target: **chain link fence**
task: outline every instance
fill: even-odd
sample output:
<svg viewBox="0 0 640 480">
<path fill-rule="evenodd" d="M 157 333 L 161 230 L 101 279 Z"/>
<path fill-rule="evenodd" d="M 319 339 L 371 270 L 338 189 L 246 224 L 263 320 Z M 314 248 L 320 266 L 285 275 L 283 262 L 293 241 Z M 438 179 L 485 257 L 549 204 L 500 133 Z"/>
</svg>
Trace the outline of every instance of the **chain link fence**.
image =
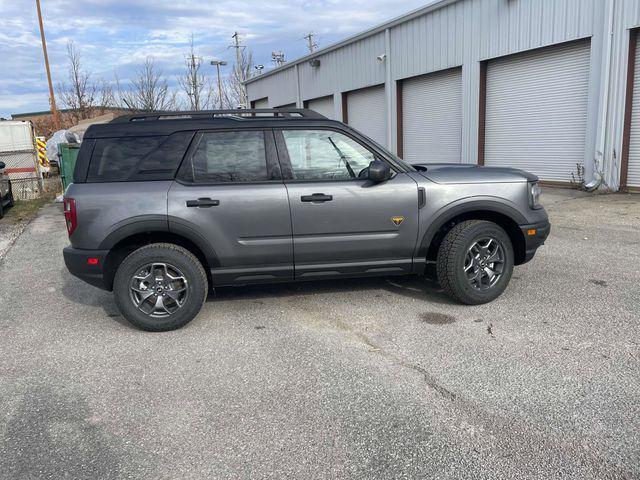
<svg viewBox="0 0 640 480">
<path fill-rule="evenodd" d="M 40 175 L 43 173 L 36 169 L 37 160 L 35 148 L 34 149 L 6 152 L 0 152 L 0 161 L 5 163 L 5 172 L 11 181 L 13 195 L 15 200 L 27 201 L 45 197 L 50 197 L 54 196 L 62 191 L 62 184 L 59 175 L 55 175 L 48 174 L 45 179 Z"/>
<path fill-rule="evenodd" d="M 26 201 L 46 197 L 52 197 L 61 192 L 62 190 L 62 184 L 59 176 L 53 176 L 55 177 L 41 178 L 28 178 L 12 179 L 11 182 L 14 199 Z"/>
</svg>

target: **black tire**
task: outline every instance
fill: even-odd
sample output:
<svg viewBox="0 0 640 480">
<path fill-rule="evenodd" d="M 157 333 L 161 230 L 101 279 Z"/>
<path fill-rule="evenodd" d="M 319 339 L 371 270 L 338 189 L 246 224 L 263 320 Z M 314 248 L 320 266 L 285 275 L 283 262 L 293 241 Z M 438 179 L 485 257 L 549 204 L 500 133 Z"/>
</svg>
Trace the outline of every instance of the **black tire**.
<svg viewBox="0 0 640 480">
<path fill-rule="evenodd" d="M 205 271 L 201 263 L 191 252 L 177 245 L 165 243 L 158 243 L 142 247 L 129 254 L 122 262 L 117 269 L 114 281 L 114 295 L 117 306 L 125 318 L 135 326 L 143 330 L 156 332 L 174 330 L 182 327 L 188 323 L 198 314 L 206 300 L 208 289 L 208 283 Z M 136 306 L 131 287 L 135 283 L 134 277 L 140 273 L 147 266 L 155 263 L 168 265 L 176 269 L 186 281 L 184 288 L 186 295 L 181 306 L 174 312 L 162 317 L 154 316 L 144 312 Z M 153 295 L 148 301 L 153 302 Z M 143 306 L 149 307 L 149 303 Z"/>
<path fill-rule="evenodd" d="M 440 285 L 449 296 L 462 303 L 470 305 L 475 305 L 487 303 L 495 299 L 503 293 L 509 282 L 514 268 L 514 256 L 512 243 L 506 232 L 498 225 L 489 221 L 471 220 L 462 222 L 451 229 L 444 238 L 438 252 L 437 261 L 437 275 Z M 468 256 L 471 248 L 486 242 L 491 238 L 497 244 L 489 243 L 495 249 L 498 244 L 501 249 L 501 262 L 486 264 L 484 260 L 472 259 Z M 500 271 L 499 276 L 491 277 L 482 273 L 482 264 L 486 266 L 490 272 Z M 484 283 L 477 280 L 479 275 L 483 277 Z M 468 265 L 469 273 L 464 271 Z"/>
<path fill-rule="evenodd" d="M 3 200 L 0 194 L 0 218 L 1 220 L 4 216 L 4 211 Z"/>
</svg>

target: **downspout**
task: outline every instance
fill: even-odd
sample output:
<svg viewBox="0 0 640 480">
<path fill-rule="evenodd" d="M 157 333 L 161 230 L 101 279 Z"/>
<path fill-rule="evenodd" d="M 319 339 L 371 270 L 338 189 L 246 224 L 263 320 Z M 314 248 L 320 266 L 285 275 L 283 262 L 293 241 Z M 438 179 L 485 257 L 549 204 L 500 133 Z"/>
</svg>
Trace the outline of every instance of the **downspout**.
<svg viewBox="0 0 640 480">
<path fill-rule="evenodd" d="M 608 0 L 609 7 L 608 13 L 606 53 L 603 91 L 604 93 L 600 114 L 600 126 L 598 143 L 594 160 L 594 179 L 585 185 L 586 191 L 594 191 L 601 187 L 605 182 L 604 174 L 606 157 L 605 158 L 606 139 L 610 93 L 611 61 L 612 57 L 613 41 L 614 12 L 615 0 Z"/>
<path fill-rule="evenodd" d="M 296 84 L 296 107 L 299 108 L 303 108 L 302 100 L 301 95 L 301 88 L 300 81 L 299 68 L 298 63 L 294 65 L 295 70 Z"/>
</svg>

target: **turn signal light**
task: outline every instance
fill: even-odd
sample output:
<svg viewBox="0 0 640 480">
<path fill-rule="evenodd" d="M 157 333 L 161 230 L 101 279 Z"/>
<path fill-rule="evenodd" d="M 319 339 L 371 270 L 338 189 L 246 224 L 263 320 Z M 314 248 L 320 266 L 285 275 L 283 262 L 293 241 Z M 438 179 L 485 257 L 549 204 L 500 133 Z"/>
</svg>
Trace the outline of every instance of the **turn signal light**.
<svg viewBox="0 0 640 480">
<path fill-rule="evenodd" d="M 537 230 L 535 229 L 531 229 L 527 230 L 527 235 L 530 236 L 535 236 L 537 232 Z"/>
</svg>

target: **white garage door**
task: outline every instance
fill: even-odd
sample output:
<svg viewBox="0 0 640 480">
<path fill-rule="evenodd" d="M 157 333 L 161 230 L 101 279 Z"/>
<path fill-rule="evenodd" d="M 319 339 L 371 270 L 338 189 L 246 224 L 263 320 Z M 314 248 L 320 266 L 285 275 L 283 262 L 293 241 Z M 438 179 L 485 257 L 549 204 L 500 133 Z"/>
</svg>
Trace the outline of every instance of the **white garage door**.
<svg viewBox="0 0 640 480">
<path fill-rule="evenodd" d="M 571 174 L 577 170 L 576 164 L 583 165 L 585 152 L 590 54 L 590 45 L 588 41 L 580 41 L 490 61 L 487 67 L 485 160 L 486 166 L 509 166 L 525 169 L 537 175 L 543 180 L 569 182 L 572 178 Z"/>
<path fill-rule="evenodd" d="M 308 108 L 330 119 L 334 119 L 335 117 L 334 103 L 333 96 L 327 96 L 325 97 L 319 98 L 308 101 Z"/>
<path fill-rule="evenodd" d="M 640 187 L 640 34 L 637 41 L 636 50 L 634 81 L 632 105 L 632 113 L 629 152 L 629 159 L 627 175 L 627 186 L 632 187 Z"/>
<path fill-rule="evenodd" d="M 458 68 L 405 80 L 402 85 L 402 99 L 403 157 L 408 163 L 430 162 L 461 163 L 462 125 L 462 70 Z"/>
<path fill-rule="evenodd" d="M 383 85 L 350 92 L 347 95 L 347 119 L 349 125 L 384 146 L 386 146 L 386 105 L 384 84 Z"/>
<path fill-rule="evenodd" d="M 255 100 L 254 103 L 254 108 L 259 109 L 265 109 L 269 108 L 269 105 L 268 98 L 262 98 L 264 99 Z"/>
</svg>

